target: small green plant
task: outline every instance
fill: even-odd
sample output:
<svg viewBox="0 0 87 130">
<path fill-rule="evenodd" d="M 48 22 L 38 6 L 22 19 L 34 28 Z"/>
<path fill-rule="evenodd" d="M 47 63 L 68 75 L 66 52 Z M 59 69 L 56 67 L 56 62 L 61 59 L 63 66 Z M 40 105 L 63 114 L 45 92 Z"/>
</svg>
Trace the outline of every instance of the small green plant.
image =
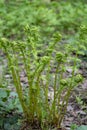
<svg viewBox="0 0 87 130">
<path fill-rule="evenodd" d="M 5 53 L 7 57 L 9 66 L 11 71 L 14 83 L 23 111 L 25 117 L 29 124 L 34 124 L 35 122 L 39 122 L 37 123 L 40 127 L 44 128 L 53 126 L 59 128 L 61 127 L 61 123 L 63 120 L 67 107 L 69 99 L 70 96 L 74 87 L 78 85 L 82 81 L 82 77 L 80 74 L 76 74 L 76 69 L 78 61 L 77 56 L 77 54 L 73 56 L 72 51 L 77 49 L 69 45 L 63 50 L 63 52 L 58 50 L 59 45 L 58 43 L 61 39 L 61 35 L 57 32 L 54 34 L 48 46 L 44 48 L 45 47 L 41 48 L 42 43 L 41 45 L 40 43 L 41 41 L 38 28 L 34 26 L 30 27 L 31 26 L 26 26 L 25 31 L 27 35 L 27 39 L 25 42 L 19 41 L 18 42 L 14 41 L 10 41 L 4 38 L 3 37 L 0 41 L 0 45 L 2 49 Z M 25 89 L 27 89 L 26 96 L 25 93 L 24 89 L 21 83 L 20 77 L 22 70 L 26 73 L 28 81 L 28 88 L 26 88 Z M 52 88 L 53 92 L 53 98 L 49 103 L 48 96 L 50 92 L 50 87 Z M 72 70 L 71 74 L 65 76 L 67 69 L 69 66 Z"/>
<path fill-rule="evenodd" d="M 79 105 L 83 105 L 84 104 L 80 96 L 76 96 L 76 100 Z"/>
<path fill-rule="evenodd" d="M 5 80 L 4 79 L 4 75 L 3 68 L 0 63 L 0 114 L 4 113 L 2 112 L 5 111 L 5 107 L 6 105 L 5 104 L 8 99 L 10 92 L 7 88 L 6 85 L 7 85 Z M 1 60 L 1 59 L 0 58 L 0 60 Z M 2 63 L 2 62 L 1 61 L 1 63 Z"/>
<path fill-rule="evenodd" d="M 72 124 L 70 128 L 70 130 L 76 130 L 78 126 L 76 124 Z"/>
</svg>

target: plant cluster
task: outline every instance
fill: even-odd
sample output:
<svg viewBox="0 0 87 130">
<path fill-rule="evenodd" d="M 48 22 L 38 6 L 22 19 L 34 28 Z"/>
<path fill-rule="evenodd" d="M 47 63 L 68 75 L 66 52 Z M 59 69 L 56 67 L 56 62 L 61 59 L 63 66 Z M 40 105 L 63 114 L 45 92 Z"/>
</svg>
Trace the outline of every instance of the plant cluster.
<svg viewBox="0 0 87 130">
<path fill-rule="evenodd" d="M 30 26 L 26 25 L 25 30 L 27 37 L 26 41 L 11 41 L 7 39 L 3 38 L 0 41 L 0 46 L 4 52 L 8 60 L 8 65 L 10 68 L 14 84 L 15 85 L 19 100 L 23 110 L 25 117 L 29 124 L 37 123 L 42 128 L 51 126 L 54 127 L 60 128 L 66 111 L 69 99 L 70 96 L 74 87 L 78 86 L 78 84 L 82 82 L 82 78 L 83 79 L 81 75 L 76 73 L 77 66 L 79 61 L 77 55 L 79 54 L 75 53 L 73 57 L 73 51 L 79 52 L 79 47 L 75 48 L 75 47 L 70 45 L 66 45 L 64 50 L 60 51 L 56 48 L 60 47 L 58 43 L 61 39 L 61 35 L 57 32 L 54 34 L 50 41 L 48 46 L 45 49 L 41 47 L 42 43 L 40 45 L 41 39 L 38 27 L 34 26 Z M 20 76 L 20 75 L 23 70 L 26 73 L 28 82 L 28 88 L 23 87 L 21 83 Z M 52 99 L 48 100 L 49 98 L 48 96 L 50 92 L 50 87 L 53 91 L 53 95 Z M 71 74 L 67 74 L 67 67 L 72 69 Z M 26 88 L 27 90 L 26 94 L 25 92 Z"/>
</svg>

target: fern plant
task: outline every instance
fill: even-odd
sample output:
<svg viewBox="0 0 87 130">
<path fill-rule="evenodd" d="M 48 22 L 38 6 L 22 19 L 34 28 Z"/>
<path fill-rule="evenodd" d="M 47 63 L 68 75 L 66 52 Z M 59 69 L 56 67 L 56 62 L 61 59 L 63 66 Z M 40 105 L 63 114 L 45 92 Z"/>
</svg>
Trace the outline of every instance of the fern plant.
<svg viewBox="0 0 87 130">
<path fill-rule="evenodd" d="M 27 25 L 25 28 L 25 31 L 27 35 L 27 37 L 26 41 L 10 41 L 4 38 L 3 37 L 0 41 L 0 45 L 6 56 L 8 60 L 8 64 L 10 68 L 15 87 L 22 107 L 25 118 L 28 122 L 29 124 L 33 124 L 37 121 L 40 127 L 44 128 L 51 126 L 53 126 L 59 128 L 61 127 L 61 123 L 63 120 L 67 107 L 70 95 L 71 95 L 73 88 L 79 84 L 82 80 L 82 76 L 80 74 L 76 74 L 76 69 L 78 60 L 77 55 L 75 56 L 72 55 L 72 50 L 76 49 L 75 48 L 69 45 L 62 51 L 58 50 L 60 49 L 60 44 L 57 43 L 61 40 L 61 36 L 58 32 L 54 34 L 48 46 L 44 48 L 43 48 L 42 44 L 40 44 L 41 41 L 38 28 L 35 26 L 31 27 Z M 24 88 L 21 83 L 20 76 L 22 71 L 26 72 L 28 83 L 28 88 Z M 53 97 L 49 102 L 48 98 L 50 91 L 50 87 L 53 91 Z M 72 70 L 71 74 L 66 74 L 67 70 L 67 66 L 72 69 Z M 27 92 L 25 97 L 24 89 L 27 89 Z"/>
</svg>

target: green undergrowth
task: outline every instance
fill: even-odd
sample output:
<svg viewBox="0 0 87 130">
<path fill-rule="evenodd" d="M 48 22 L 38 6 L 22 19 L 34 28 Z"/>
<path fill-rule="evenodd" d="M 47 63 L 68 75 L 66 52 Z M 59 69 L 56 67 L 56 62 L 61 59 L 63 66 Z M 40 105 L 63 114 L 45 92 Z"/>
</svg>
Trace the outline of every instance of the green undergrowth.
<svg viewBox="0 0 87 130">
<path fill-rule="evenodd" d="M 50 3 L 45 2 L 42 0 L 36 0 L 28 1 L 30 0 L 22 1 L 11 0 L 5 1 L 7 0 L 1 0 L 0 3 L 0 37 L 4 37 L 2 36 L 12 39 L 17 39 L 17 40 L 25 37 L 23 29 L 26 24 L 37 25 L 41 28 L 40 30 L 42 35 L 42 39 L 47 42 L 50 36 L 57 30 L 62 31 L 60 32 L 64 35 L 64 39 L 66 39 L 68 37 L 69 40 L 73 40 L 74 36 L 78 33 L 79 26 L 85 24 L 86 26 L 87 22 L 87 4 L 86 2 L 81 0 L 79 1 L 69 1 L 71 0 L 66 1 L 60 0 L 57 2 L 58 1 L 48 2 Z M 48 36 L 48 38 L 45 37 Z"/>
<path fill-rule="evenodd" d="M 1 114 L 0 117 L 0 130 L 19 130 L 21 125 L 20 126 L 22 118 L 18 113 L 14 114 L 10 113 L 6 115 Z"/>
</svg>

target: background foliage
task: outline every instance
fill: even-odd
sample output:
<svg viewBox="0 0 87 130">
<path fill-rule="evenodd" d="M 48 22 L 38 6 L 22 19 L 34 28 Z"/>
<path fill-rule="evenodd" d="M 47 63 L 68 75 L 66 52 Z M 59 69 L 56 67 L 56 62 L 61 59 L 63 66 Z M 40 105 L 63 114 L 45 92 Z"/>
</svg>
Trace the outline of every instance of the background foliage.
<svg viewBox="0 0 87 130">
<path fill-rule="evenodd" d="M 66 0 L 68 1 L 62 0 L 63 1 L 59 0 L 58 2 L 54 1 L 49 3 L 45 2 L 42 0 L 31 0 L 33 1 L 25 0 L 26 1 L 18 0 L 1 0 L 0 3 L 0 36 L 9 37 L 7 38 L 15 39 L 19 39 L 24 38 L 24 33 L 23 29 L 26 24 L 31 24 L 40 26 L 41 30 L 41 32 L 44 36 L 45 33 L 45 35 L 43 38 L 43 40 L 47 33 L 47 36 L 51 35 L 52 32 L 53 34 L 55 30 L 60 30 L 63 35 L 64 33 L 64 37 L 69 36 L 69 38 L 77 34 L 78 32 L 78 28 L 83 24 L 87 24 L 87 6 L 86 2 L 82 1 L 83 0 L 78 1 L 74 1 Z"/>
</svg>

